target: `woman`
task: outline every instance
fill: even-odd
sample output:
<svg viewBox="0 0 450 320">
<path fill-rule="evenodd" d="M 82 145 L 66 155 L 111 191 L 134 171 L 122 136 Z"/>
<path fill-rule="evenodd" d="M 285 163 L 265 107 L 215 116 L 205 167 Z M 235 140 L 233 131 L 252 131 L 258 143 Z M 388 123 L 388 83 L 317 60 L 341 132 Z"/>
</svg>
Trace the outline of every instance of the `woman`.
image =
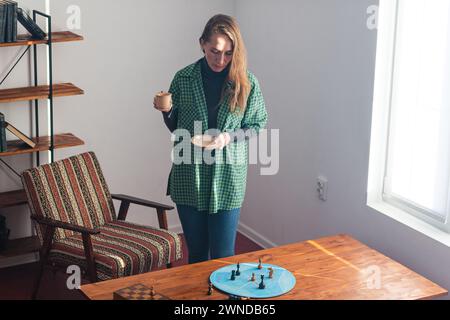
<svg viewBox="0 0 450 320">
<path fill-rule="evenodd" d="M 173 164 L 169 177 L 167 193 L 176 204 L 189 252 L 189 263 L 197 262 L 234 255 L 234 249 L 239 216 L 245 193 L 248 161 L 248 139 L 266 126 L 267 114 L 263 98 L 258 82 L 254 75 L 247 71 L 246 51 L 238 25 L 233 18 L 225 15 L 216 15 L 209 20 L 200 39 L 200 45 L 205 57 L 176 73 L 169 90 L 172 95 L 172 110 L 163 113 L 164 120 L 170 131 L 176 133 L 175 129 L 186 129 L 192 137 L 197 133 L 194 129 L 201 123 L 202 134 L 208 129 L 215 129 L 220 132 L 206 149 L 211 151 L 215 158 L 215 163 L 196 162 Z M 154 100 L 154 107 L 159 110 L 164 109 L 156 104 Z M 189 147 L 195 153 L 194 147 L 189 140 Z"/>
</svg>

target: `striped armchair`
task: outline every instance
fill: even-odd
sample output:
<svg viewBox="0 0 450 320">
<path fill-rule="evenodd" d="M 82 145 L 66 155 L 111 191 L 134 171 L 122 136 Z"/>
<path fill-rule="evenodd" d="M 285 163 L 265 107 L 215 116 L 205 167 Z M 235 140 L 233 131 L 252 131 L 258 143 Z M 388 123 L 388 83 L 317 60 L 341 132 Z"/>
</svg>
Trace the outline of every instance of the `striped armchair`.
<svg viewBox="0 0 450 320">
<path fill-rule="evenodd" d="M 76 264 L 87 273 L 91 282 L 127 276 L 147 272 L 165 265 L 170 268 L 172 262 L 182 258 L 182 243 L 180 237 L 175 233 L 168 231 L 166 212 L 174 207 L 123 195 L 111 195 L 109 191 L 98 161 L 92 151 L 22 172 L 22 181 L 28 198 L 33 220 L 37 222 L 36 227 L 42 246 L 40 257 L 40 268 L 33 290 L 33 299 L 36 297 L 45 264 L 49 262 L 54 265 L 65 267 Z M 146 226 L 125 222 L 130 203 L 156 208 L 160 228 Z M 122 200 L 117 217 L 113 204 L 113 199 Z"/>
</svg>

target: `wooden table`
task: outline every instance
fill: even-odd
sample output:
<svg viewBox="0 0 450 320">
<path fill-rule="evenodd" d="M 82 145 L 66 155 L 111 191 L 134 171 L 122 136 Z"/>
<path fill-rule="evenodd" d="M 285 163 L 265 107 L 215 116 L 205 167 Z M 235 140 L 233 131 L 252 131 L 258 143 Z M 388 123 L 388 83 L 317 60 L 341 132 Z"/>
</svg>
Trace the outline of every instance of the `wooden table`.
<svg viewBox="0 0 450 320">
<path fill-rule="evenodd" d="M 263 262 L 278 265 L 291 271 L 296 277 L 297 283 L 294 289 L 285 295 L 273 299 L 295 300 L 300 299 L 428 299 L 445 295 L 449 292 L 445 289 L 347 235 L 338 235 L 319 239 L 296 243 L 221 259 L 156 271 L 144 274 L 81 286 L 81 291 L 90 299 L 113 299 L 113 291 L 139 283 L 149 286 L 154 285 L 155 291 L 177 300 L 189 299 L 194 300 L 200 299 L 211 300 L 228 299 L 227 295 L 217 290 L 211 296 L 207 296 L 209 275 L 217 269 L 229 264 L 234 264 L 238 262 L 257 262 L 261 256 Z"/>
</svg>

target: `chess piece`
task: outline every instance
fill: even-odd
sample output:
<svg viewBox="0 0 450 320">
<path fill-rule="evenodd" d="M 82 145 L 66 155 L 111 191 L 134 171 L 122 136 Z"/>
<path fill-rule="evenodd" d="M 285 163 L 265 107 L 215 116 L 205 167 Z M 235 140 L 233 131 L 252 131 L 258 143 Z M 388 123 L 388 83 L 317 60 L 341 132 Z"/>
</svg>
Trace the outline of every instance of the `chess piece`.
<svg viewBox="0 0 450 320">
<path fill-rule="evenodd" d="M 262 265 L 261 258 L 259 258 L 259 263 L 257 268 L 260 269 L 262 269 Z"/>
<path fill-rule="evenodd" d="M 213 291 L 213 286 L 211 282 L 209 284 L 208 295 L 212 295 Z"/>
<path fill-rule="evenodd" d="M 235 280 L 235 275 L 236 271 L 234 270 L 232 270 L 232 272 L 230 280 Z"/>
<path fill-rule="evenodd" d="M 151 286 L 150 297 L 151 295 L 151 300 L 154 300 L 155 296 L 155 293 L 154 286 Z"/>
<path fill-rule="evenodd" d="M 261 275 L 261 281 L 259 285 L 259 289 L 265 289 L 264 279 L 264 275 Z"/>
<path fill-rule="evenodd" d="M 250 281 L 254 282 L 256 280 L 255 277 L 255 273 L 252 273 L 252 277 L 251 277 Z"/>
<path fill-rule="evenodd" d="M 272 267 L 270 267 L 268 268 L 269 272 L 269 278 L 272 279 L 273 277 L 273 272 L 274 272 Z"/>
<path fill-rule="evenodd" d="M 236 276 L 239 276 L 240 274 L 240 264 L 238 263 L 237 265 Z"/>
</svg>

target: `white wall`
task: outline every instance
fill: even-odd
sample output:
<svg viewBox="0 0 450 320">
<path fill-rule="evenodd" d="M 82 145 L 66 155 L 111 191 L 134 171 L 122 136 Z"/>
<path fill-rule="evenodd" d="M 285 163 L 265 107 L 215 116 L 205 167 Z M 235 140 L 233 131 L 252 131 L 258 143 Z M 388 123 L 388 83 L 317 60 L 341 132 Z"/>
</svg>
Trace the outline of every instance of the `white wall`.
<svg viewBox="0 0 450 320">
<path fill-rule="evenodd" d="M 250 67 L 260 80 L 269 113 L 269 128 L 280 128 L 280 170 L 277 176 L 259 176 L 257 168 L 252 168 L 249 177 L 246 201 L 242 211 L 241 222 L 245 231 L 259 239 L 261 243 L 278 245 L 340 233 L 347 233 L 443 286 L 450 289 L 450 279 L 447 271 L 450 267 L 450 249 L 443 245 L 367 207 L 366 200 L 376 41 L 376 31 L 369 31 L 366 26 L 366 8 L 378 2 L 374 0 L 285 0 L 281 2 L 268 0 L 246 0 L 237 2 L 236 10 L 248 48 Z M 322 202 L 317 198 L 315 186 L 317 175 L 324 175 L 329 179 L 328 201 Z"/>
<path fill-rule="evenodd" d="M 275 176 L 256 176 L 249 179 L 246 211 L 252 210 L 252 214 L 243 216 L 243 222 L 253 226 L 268 238 L 278 244 L 317 236 L 321 234 L 346 231 L 350 224 L 358 225 L 358 215 L 344 220 L 339 211 L 352 212 L 364 205 L 368 159 L 371 109 L 375 55 L 376 33 L 366 28 L 366 8 L 375 1 L 347 0 L 284 1 L 281 7 L 274 1 L 238 1 L 237 11 L 249 52 L 250 67 L 260 80 L 269 113 L 269 127 L 280 129 L 280 172 Z M 320 173 L 329 178 L 329 200 L 322 204 L 316 197 L 315 180 Z"/>
</svg>

